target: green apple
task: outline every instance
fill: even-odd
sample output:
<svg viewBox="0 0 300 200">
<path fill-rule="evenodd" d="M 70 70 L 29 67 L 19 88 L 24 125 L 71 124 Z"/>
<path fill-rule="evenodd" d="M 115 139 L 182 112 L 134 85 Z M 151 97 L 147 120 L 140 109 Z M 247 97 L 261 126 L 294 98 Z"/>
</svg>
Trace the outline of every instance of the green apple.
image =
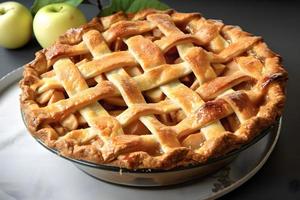
<svg viewBox="0 0 300 200">
<path fill-rule="evenodd" d="M 86 19 L 82 12 L 74 6 L 64 3 L 56 3 L 54 4 L 50 4 L 40 9 L 35 16 L 33 22 L 33 27 L 34 33 L 40 45 L 44 48 L 48 47 L 56 41 L 58 37 L 69 29 L 74 28 L 86 23 Z"/>
<path fill-rule="evenodd" d="M 16 2 L 5 2 L 0 4 L 0 46 L 11 49 L 18 48 L 26 44 L 30 39 L 32 35 L 32 16 L 29 10 L 21 4 Z"/>
</svg>

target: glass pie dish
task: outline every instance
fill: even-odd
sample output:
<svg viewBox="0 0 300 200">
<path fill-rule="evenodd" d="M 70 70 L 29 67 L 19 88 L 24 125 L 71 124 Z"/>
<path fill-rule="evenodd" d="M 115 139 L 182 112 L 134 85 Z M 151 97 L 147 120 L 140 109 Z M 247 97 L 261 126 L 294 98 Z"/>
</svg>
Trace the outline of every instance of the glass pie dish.
<svg viewBox="0 0 300 200">
<path fill-rule="evenodd" d="M 174 168 L 167 170 L 163 169 L 132 169 L 122 168 L 105 164 L 101 164 L 93 163 L 88 161 L 71 158 L 60 154 L 56 149 L 50 148 L 45 144 L 37 137 L 32 136 L 38 143 L 51 152 L 58 156 L 71 162 L 78 168 L 87 174 L 95 178 L 103 181 L 120 185 L 132 186 L 141 187 L 146 187 L 165 186 L 178 184 L 200 178 L 215 172 L 220 169 L 227 165 L 235 159 L 241 153 L 255 144 L 267 135 L 275 125 L 273 125 L 264 130 L 248 143 L 244 144 L 239 148 L 232 151 L 222 156 L 217 157 L 209 159 L 207 162 L 194 165 L 189 165 L 184 167 L 180 167 Z M 21 112 L 23 121 L 27 128 L 23 113 Z"/>
<path fill-rule="evenodd" d="M 183 13 L 172 10 L 161 11 L 150 9 L 146 9 L 134 14 L 129 14 L 120 12 L 106 17 L 96 17 L 91 21 L 79 28 L 69 30 L 56 41 L 52 46 L 37 52 L 34 60 L 24 66 L 23 78 L 20 82 L 21 94 L 20 102 L 24 120 L 28 129 L 33 136 L 57 154 L 70 159 L 81 169 L 103 180 L 121 184 L 145 186 L 165 185 L 174 184 L 205 175 L 220 168 L 228 163 L 241 152 L 264 135 L 265 129 L 274 123 L 282 113 L 286 97 L 284 92 L 287 79 L 287 73 L 281 64 L 280 56 L 270 50 L 262 38 L 246 32 L 237 26 L 226 25 L 219 21 L 206 19 L 200 13 Z"/>
</svg>

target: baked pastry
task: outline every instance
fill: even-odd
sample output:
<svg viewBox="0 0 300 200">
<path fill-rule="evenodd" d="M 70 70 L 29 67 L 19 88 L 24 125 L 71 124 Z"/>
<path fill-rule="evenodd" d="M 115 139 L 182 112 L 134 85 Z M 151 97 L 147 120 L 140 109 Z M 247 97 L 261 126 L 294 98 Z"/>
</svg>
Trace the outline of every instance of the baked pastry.
<svg viewBox="0 0 300 200">
<path fill-rule="evenodd" d="M 51 148 L 58 150 L 62 155 L 82 160 L 128 168 L 153 168 L 167 169 L 179 166 L 206 162 L 210 158 L 223 155 L 251 140 L 264 129 L 273 124 L 282 112 L 285 99 L 284 88 L 287 78 L 287 73 L 281 65 L 280 57 L 269 49 L 261 37 L 253 36 L 236 26 L 224 25 L 221 21 L 206 19 L 198 13 L 180 13 L 173 10 L 162 11 L 147 9 L 134 14 L 117 13 L 107 17 L 95 18 L 87 24 L 79 28 L 69 30 L 53 45 L 36 53 L 36 58 L 24 67 L 24 76 L 20 83 L 22 91 L 20 100 L 22 112 L 27 126 L 32 135 L 38 138 Z"/>
</svg>

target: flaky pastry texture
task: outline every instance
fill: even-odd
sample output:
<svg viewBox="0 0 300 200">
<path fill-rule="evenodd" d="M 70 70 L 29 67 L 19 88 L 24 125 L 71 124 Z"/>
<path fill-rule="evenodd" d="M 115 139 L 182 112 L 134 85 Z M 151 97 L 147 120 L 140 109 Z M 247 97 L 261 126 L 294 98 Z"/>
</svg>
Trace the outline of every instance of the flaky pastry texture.
<svg viewBox="0 0 300 200">
<path fill-rule="evenodd" d="M 182 13 L 172 10 L 160 11 L 152 9 L 147 9 L 134 14 L 117 13 L 107 17 L 97 17 L 79 28 L 71 29 L 59 38 L 57 42 L 50 47 L 37 52 L 34 60 L 24 66 L 23 78 L 20 82 L 21 93 L 20 102 L 26 125 L 32 135 L 64 156 L 87 161 L 132 169 L 144 168 L 157 169 L 166 169 L 205 162 L 209 159 L 224 155 L 250 141 L 263 130 L 274 123 L 282 112 L 285 100 L 284 93 L 287 73 L 281 65 L 281 58 L 269 49 L 261 37 L 253 36 L 236 26 L 224 25 L 221 21 L 206 19 L 198 13 Z"/>
</svg>

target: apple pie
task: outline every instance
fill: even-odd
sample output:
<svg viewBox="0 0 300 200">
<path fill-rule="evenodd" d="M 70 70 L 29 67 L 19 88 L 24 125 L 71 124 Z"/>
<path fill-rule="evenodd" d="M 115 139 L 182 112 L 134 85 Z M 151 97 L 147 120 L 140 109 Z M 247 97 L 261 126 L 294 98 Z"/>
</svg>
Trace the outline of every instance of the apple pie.
<svg viewBox="0 0 300 200">
<path fill-rule="evenodd" d="M 64 156 L 96 163 L 132 169 L 144 168 L 157 169 L 166 169 L 206 162 L 210 159 L 223 155 L 250 141 L 263 130 L 273 124 L 282 113 L 285 100 L 285 84 L 287 80 L 287 73 L 281 64 L 280 56 L 272 52 L 263 41 L 261 37 L 254 36 L 244 31 L 238 26 L 224 25 L 222 21 L 207 19 L 197 13 L 182 13 L 171 10 L 162 11 L 151 9 L 146 9 L 134 14 L 119 12 L 107 17 L 97 17 L 79 28 L 70 29 L 48 48 L 37 52 L 34 60 L 25 66 L 20 86 L 22 91 L 20 99 L 22 112 L 27 127 L 32 135 Z"/>
</svg>

